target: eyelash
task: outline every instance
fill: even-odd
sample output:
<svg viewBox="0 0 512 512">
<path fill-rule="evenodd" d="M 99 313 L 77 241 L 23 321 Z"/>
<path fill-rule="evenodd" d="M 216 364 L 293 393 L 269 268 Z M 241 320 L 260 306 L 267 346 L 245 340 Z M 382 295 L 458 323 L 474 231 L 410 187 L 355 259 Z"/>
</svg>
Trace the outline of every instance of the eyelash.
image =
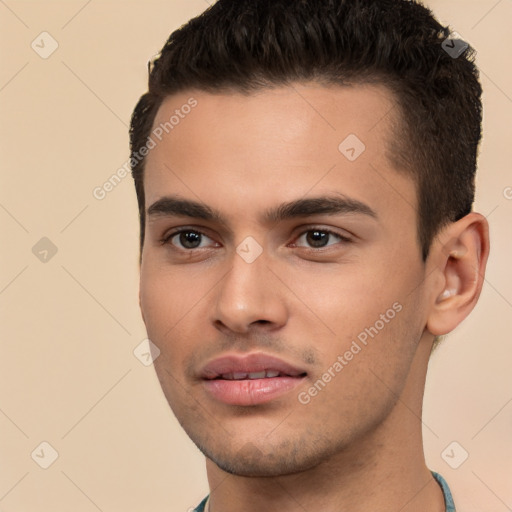
<svg viewBox="0 0 512 512">
<path fill-rule="evenodd" d="M 170 241 L 178 234 L 191 232 L 196 233 L 209 238 L 208 235 L 196 229 L 186 228 L 180 228 L 168 234 L 161 239 L 160 242 L 163 245 L 172 245 Z M 193 249 L 181 249 L 177 247 L 175 249 L 187 252 L 191 252 L 197 250 L 197 248 Z"/>
<path fill-rule="evenodd" d="M 353 240 L 334 231 L 329 229 L 317 227 L 312 227 L 299 233 L 295 240 L 297 240 L 305 234 L 315 231 L 332 235 L 340 239 L 341 242 L 346 243 L 352 243 Z M 172 245 L 170 241 L 177 235 L 182 233 L 193 232 L 209 238 L 206 234 L 197 229 L 185 228 L 180 228 L 164 236 L 160 241 L 161 245 Z M 320 252 L 328 247 L 317 248 L 311 247 L 301 247 L 304 249 L 308 249 L 315 252 Z M 202 248 L 186 249 L 175 247 L 178 250 L 185 252 L 193 252 Z"/>
</svg>

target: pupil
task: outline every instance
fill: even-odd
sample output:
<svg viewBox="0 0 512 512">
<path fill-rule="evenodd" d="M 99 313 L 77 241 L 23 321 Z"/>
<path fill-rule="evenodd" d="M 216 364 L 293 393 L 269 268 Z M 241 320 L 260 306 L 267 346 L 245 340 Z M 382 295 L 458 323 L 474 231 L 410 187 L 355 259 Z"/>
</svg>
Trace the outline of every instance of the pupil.
<svg viewBox="0 0 512 512">
<path fill-rule="evenodd" d="M 329 236 L 329 234 L 321 231 L 315 231 L 310 231 L 307 236 L 307 240 L 309 244 L 315 247 L 321 247 L 325 246 Z"/>
<path fill-rule="evenodd" d="M 180 243 L 184 246 L 182 247 L 191 248 L 195 248 L 199 246 L 201 241 L 200 239 L 201 235 L 200 234 L 195 232 L 190 231 L 188 232 L 184 232 L 180 234 Z"/>
</svg>

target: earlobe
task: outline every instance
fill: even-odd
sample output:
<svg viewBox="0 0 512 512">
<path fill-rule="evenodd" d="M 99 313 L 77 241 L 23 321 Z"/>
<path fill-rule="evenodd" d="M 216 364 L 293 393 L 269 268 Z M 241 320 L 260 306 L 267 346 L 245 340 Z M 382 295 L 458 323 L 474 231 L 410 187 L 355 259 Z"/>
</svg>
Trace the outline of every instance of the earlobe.
<svg viewBox="0 0 512 512">
<path fill-rule="evenodd" d="M 432 246 L 432 257 L 435 262 L 437 277 L 437 288 L 432 290 L 432 301 L 426 327 L 431 334 L 438 336 L 449 333 L 466 318 L 477 303 L 483 285 L 485 269 L 489 251 L 489 237 L 487 220 L 481 215 L 473 212 L 449 226 L 441 233 Z M 442 244 L 441 240 L 450 240 Z"/>
</svg>

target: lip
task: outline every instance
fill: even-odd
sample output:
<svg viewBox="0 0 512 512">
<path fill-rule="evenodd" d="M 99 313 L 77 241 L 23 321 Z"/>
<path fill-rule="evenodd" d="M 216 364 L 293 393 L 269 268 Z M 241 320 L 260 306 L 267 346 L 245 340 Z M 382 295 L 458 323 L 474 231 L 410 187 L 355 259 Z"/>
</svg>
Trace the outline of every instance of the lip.
<svg viewBox="0 0 512 512">
<path fill-rule="evenodd" d="M 255 353 L 247 355 L 237 355 L 233 354 L 220 357 L 211 361 L 204 366 L 200 374 L 205 389 L 212 398 L 229 405 L 238 405 L 245 406 L 262 404 L 275 399 L 290 391 L 299 385 L 305 377 L 306 371 L 277 357 L 262 353 Z M 279 372 L 281 376 L 258 378 L 249 378 L 249 376 L 239 380 L 223 379 L 222 376 L 237 373 L 258 373 L 265 371 Z"/>
</svg>

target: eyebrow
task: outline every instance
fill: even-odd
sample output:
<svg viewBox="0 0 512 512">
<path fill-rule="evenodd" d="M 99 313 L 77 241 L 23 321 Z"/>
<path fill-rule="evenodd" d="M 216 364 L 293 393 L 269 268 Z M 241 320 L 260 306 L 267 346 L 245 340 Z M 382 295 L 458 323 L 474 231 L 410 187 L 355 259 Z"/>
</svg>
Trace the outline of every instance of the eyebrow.
<svg viewBox="0 0 512 512">
<path fill-rule="evenodd" d="M 338 195 L 304 198 L 284 203 L 278 206 L 267 209 L 261 217 L 263 223 L 273 223 L 290 219 L 318 215 L 340 215 L 355 214 L 364 215 L 374 219 L 378 219 L 377 213 L 369 206 L 361 201 L 339 194 Z M 227 223 L 221 212 L 203 203 L 175 196 L 166 196 L 154 202 L 147 210 L 148 217 L 174 216 L 187 217 L 222 223 Z"/>
</svg>

